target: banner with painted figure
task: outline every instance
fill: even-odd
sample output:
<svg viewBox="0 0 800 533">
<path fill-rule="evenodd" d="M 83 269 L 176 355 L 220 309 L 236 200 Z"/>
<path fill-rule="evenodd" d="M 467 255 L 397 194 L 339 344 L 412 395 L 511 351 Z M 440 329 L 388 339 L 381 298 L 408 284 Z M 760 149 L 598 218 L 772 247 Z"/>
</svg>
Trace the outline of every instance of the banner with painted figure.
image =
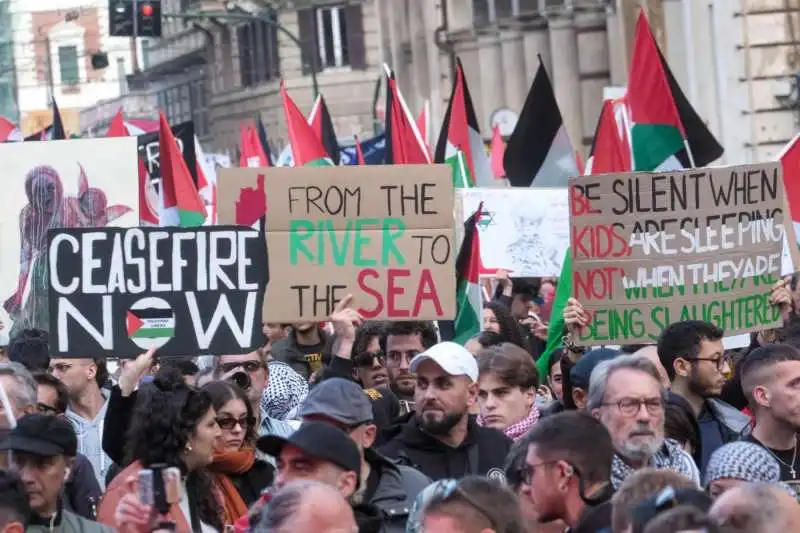
<svg viewBox="0 0 800 533">
<path fill-rule="evenodd" d="M 53 230 L 48 234 L 47 256 L 50 266 L 50 349 L 52 357 L 134 357 L 150 348 L 156 348 L 160 357 L 251 352 L 263 344 L 261 321 L 262 302 L 268 275 L 263 233 L 239 227 L 216 226 L 199 228 L 109 228 Z"/>
<path fill-rule="evenodd" d="M 49 329 L 48 290 L 49 269 L 46 253 L 47 232 L 52 229 L 118 226 L 130 227 L 138 225 L 137 143 L 135 137 L 121 137 L 0 144 L 0 159 L 3 163 L 4 183 L 0 203 L 4 215 L 0 221 L 0 253 L 5 259 L 0 265 L 0 284 L 3 304 L 0 317 L 11 337 L 25 328 Z"/>
</svg>

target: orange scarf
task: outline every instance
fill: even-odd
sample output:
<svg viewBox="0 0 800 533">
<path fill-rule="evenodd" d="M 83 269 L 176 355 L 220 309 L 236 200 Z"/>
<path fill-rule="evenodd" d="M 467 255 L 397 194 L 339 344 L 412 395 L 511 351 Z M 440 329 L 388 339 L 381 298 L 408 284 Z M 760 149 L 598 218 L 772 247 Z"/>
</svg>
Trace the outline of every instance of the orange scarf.
<svg viewBox="0 0 800 533">
<path fill-rule="evenodd" d="M 229 476 L 244 474 L 251 469 L 255 461 L 255 449 L 251 444 L 245 443 L 238 451 L 228 452 L 219 450 L 215 451 L 212 463 L 209 467 L 210 471 L 214 473 L 214 480 L 216 488 L 219 492 L 223 506 L 225 525 L 233 525 L 239 518 L 247 513 L 248 509 L 235 486 Z"/>
</svg>

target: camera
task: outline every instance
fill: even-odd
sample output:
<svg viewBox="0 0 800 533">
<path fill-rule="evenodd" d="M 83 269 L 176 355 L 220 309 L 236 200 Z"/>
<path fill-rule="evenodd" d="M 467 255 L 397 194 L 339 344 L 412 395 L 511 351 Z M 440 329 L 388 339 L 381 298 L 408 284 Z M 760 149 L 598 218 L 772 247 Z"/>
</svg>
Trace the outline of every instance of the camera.
<svg viewBox="0 0 800 533">
<path fill-rule="evenodd" d="M 228 381 L 231 381 L 244 391 L 248 391 L 252 384 L 249 374 L 241 369 L 233 374 L 228 378 Z"/>
</svg>

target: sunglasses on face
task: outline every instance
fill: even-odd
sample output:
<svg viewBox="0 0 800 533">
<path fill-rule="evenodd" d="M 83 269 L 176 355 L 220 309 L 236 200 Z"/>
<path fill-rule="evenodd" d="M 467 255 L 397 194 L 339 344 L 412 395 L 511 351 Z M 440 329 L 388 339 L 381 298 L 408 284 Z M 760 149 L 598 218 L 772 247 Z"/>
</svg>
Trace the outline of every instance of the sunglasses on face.
<svg viewBox="0 0 800 533">
<path fill-rule="evenodd" d="M 238 368 L 242 368 L 248 373 L 254 373 L 264 368 L 264 364 L 260 361 L 247 361 L 243 362 L 238 362 L 224 363 L 219 365 L 221 370 L 223 374 L 229 372 Z"/>
<path fill-rule="evenodd" d="M 377 353 L 366 352 L 358 354 L 353 357 L 353 362 L 354 366 L 359 367 L 372 367 L 374 364 L 374 360 L 377 358 L 380 365 L 384 366 L 385 355 L 382 351 L 375 352 Z"/>
<path fill-rule="evenodd" d="M 223 417 L 217 418 L 217 422 L 220 428 L 224 430 L 233 430 L 238 424 L 244 432 L 249 428 L 255 426 L 255 418 L 246 416 L 239 418 L 227 417 Z"/>
</svg>

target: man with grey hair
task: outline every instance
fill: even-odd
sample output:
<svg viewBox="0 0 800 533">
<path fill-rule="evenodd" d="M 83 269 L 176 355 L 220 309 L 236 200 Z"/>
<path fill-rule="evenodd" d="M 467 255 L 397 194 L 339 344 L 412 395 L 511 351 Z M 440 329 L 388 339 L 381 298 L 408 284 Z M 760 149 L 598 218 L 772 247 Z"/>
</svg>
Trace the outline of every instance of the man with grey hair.
<svg viewBox="0 0 800 533">
<path fill-rule="evenodd" d="M 614 487 L 618 488 L 625 479 L 637 470 L 645 467 L 666 468 L 675 470 L 699 484 L 699 472 L 692 458 L 683 450 L 678 442 L 664 437 L 666 391 L 662 385 L 657 369 L 645 356 L 625 355 L 600 363 L 591 374 L 587 409 L 605 425 L 612 437 L 616 452 L 613 459 L 611 477 Z"/>
<path fill-rule="evenodd" d="M 716 500 L 709 512 L 709 516 L 719 525 L 725 527 L 725 532 L 736 533 L 753 533 L 792 532 L 800 530 L 800 507 L 795 500 L 788 492 L 773 484 L 749 483 L 734 488 L 727 491 Z"/>
<path fill-rule="evenodd" d="M 336 489 L 320 482 L 312 481 L 298 481 L 286 485 L 277 491 L 262 511 L 257 523 L 251 525 L 253 533 L 291 533 L 297 531 L 315 531 L 320 532 L 335 531 L 339 533 L 358 533 L 358 528 L 351 507 Z"/>
<path fill-rule="evenodd" d="M 0 409 L 0 429 L 10 430 L 19 418 L 25 415 L 36 411 L 37 397 L 37 384 L 28 370 L 18 362 L 0 363 L 0 384 L 9 402 L 8 406 L 3 405 Z M 9 420 L 9 415 L 5 409 L 9 409 L 13 420 Z M 0 392 L 0 400 L 4 396 Z"/>
</svg>

